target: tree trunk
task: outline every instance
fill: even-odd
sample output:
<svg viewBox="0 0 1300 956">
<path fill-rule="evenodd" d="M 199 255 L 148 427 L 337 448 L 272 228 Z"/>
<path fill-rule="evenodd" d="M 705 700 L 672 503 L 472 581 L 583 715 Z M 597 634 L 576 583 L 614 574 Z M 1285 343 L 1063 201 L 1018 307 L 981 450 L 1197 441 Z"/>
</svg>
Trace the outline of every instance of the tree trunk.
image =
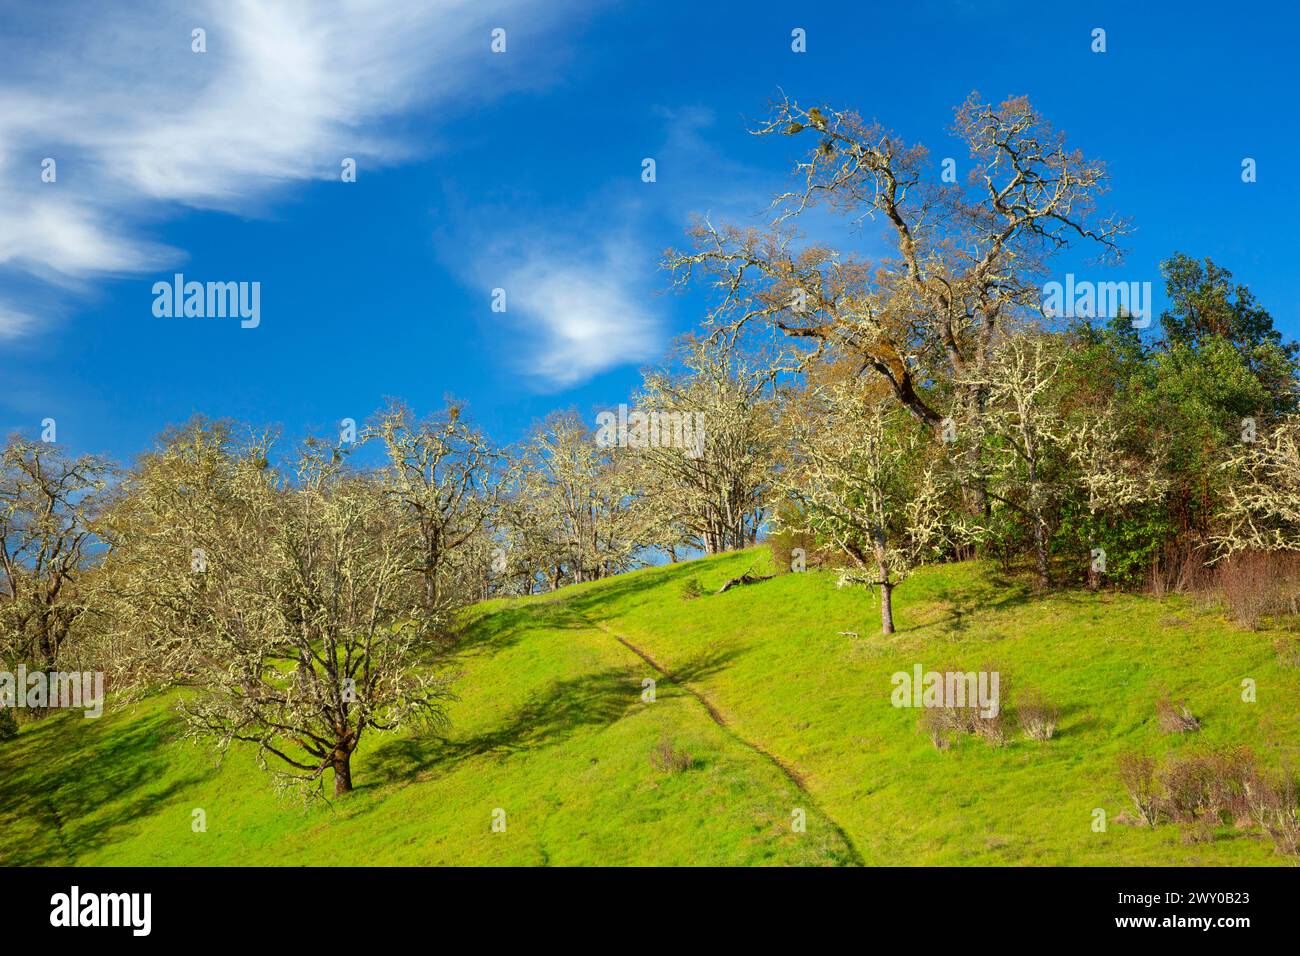
<svg viewBox="0 0 1300 956">
<path fill-rule="evenodd" d="M 52 636 L 48 623 L 42 622 L 38 643 L 42 668 L 47 672 L 54 671 L 59 648 L 58 643 Z"/>
<path fill-rule="evenodd" d="M 1037 577 L 1039 588 L 1046 589 L 1050 586 L 1048 559 L 1048 546 L 1045 521 L 1043 515 L 1042 488 L 1038 479 L 1037 457 L 1032 444 L 1027 441 L 1029 468 L 1028 474 L 1029 494 L 1029 509 L 1033 523 L 1033 536 Z"/>
<path fill-rule="evenodd" d="M 978 441 L 966 446 L 960 455 L 963 474 L 960 481 L 963 503 L 967 514 L 978 526 L 986 527 L 991 514 L 991 504 L 988 496 L 986 479 L 979 473 L 979 465 L 982 449 Z M 986 402 L 985 389 L 976 387 L 970 389 L 969 393 L 958 401 L 964 406 L 967 420 L 972 422 L 979 421 L 982 417 Z M 982 548 L 977 542 L 962 546 L 959 556 L 965 558 L 982 556 Z M 982 369 L 984 363 L 979 363 Z"/>
<path fill-rule="evenodd" d="M 1033 510 L 1035 556 L 1037 577 L 1040 588 L 1047 589 L 1050 585 L 1047 554 L 1047 546 L 1044 523 L 1041 517 L 1040 510 L 1036 506 Z"/>
<path fill-rule="evenodd" d="M 881 572 L 880 588 L 882 635 L 892 635 L 895 631 L 892 612 L 892 596 L 893 584 L 889 582 L 884 569 L 882 567 Z"/>
<path fill-rule="evenodd" d="M 351 754 L 341 751 L 336 751 L 333 756 L 334 786 L 335 797 L 352 791 L 353 787 L 351 778 L 350 763 Z"/>
<path fill-rule="evenodd" d="M 1095 591 L 1099 590 L 1101 582 L 1101 574 L 1094 565 L 1094 559 L 1092 559 L 1092 550 L 1090 547 L 1089 556 L 1088 569 L 1086 579 L 1087 588 L 1091 591 Z"/>
</svg>

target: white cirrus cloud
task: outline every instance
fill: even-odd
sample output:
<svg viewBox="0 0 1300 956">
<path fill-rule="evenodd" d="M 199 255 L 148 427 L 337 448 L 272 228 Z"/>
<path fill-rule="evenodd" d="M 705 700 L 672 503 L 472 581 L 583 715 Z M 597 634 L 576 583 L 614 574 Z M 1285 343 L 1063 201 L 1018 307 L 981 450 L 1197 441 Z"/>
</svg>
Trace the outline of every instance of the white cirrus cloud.
<svg viewBox="0 0 1300 956">
<path fill-rule="evenodd" d="M 0 341 L 19 337 L 25 333 L 34 325 L 35 321 L 31 315 L 8 308 L 0 304 Z"/>
<path fill-rule="evenodd" d="M 595 245 L 586 243 L 580 250 L 557 248 L 554 237 L 532 243 L 522 253 L 500 255 L 497 275 L 505 279 L 494 287 L 505 288 L 509 321 L 525 343 L 526 360 L 519 363 L 542 389 L 555 390 L 573 386 L 609 369 L 658 357 L 664 338 L 661 322 L 648 305 L 653 295 L 643 274 L 655 258 L 624 239 L 610 237 Z"/>
<path fill-rule="evenodd" d="M 0 279 L 38 280 L 64 290 L 103 277 L 146 272 L 184 256 L 148 238 L 150 224 L 185 207 L 252 213 L 293 182 L 337 177 L 343 156 L 373 167 L 410 159 L 418 149 L 391 126 L 412 110 L 435 110 L 448 118 L 503 92 L 542 82 L 547 65 L 536 58 L 554 45 L 529 43 L 537 54 L 524 63 L 488 53 L 491 28 L 507 21 L 515 45 L 542 34 L 571 14 L 560 5 L 509 0 L 208 0 L 185 8 L 158 0 L 124 6 L 83 1 L 0 8 Z M 36 329 L 28 308 L 10 295 L 0 303 L 0 337 L 15 337 Z M 41 182 L 39 162 L 47 156 L 57 160 L 57 183 Z M 191 51 L 191 30 L 205 29 L 207 52 Z"/>
</svg>

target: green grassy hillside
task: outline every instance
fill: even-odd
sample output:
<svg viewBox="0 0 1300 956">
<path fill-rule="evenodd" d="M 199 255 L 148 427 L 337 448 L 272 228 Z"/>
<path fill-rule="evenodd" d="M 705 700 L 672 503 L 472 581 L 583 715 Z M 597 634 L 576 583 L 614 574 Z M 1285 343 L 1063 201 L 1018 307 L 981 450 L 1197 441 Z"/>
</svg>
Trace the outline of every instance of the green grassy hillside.
<svg viewBox="0 0 1300 956">
<path fill-rule="evenodd" d="M 977 563 L 924 569 L 896 593 L 897 635 L 880 638 L 873 596 L 862 590 L 837 590 L 829 573 L 790 574 L 713 595 L 723 581 L 768 558 L 761 550 L 629 574 L 539 598 L 491 602 L 476 608 L 454 664 L 460 672 L 447 740 L 373 735 L 354 761 L 355 794 L 312 808 L 278 795 L 244 750 L 218 760 L 211 751 L 180 740 L 168 695 L 109 710 L 101 721 L 64 713 L 24 727 L 21 736 L 0 746 L 0 863 L 120 865 L 254 864 L 539 865 L 1277 864 L 1284 862 L 1263 837 L 1225 827 L 1210 840 L 1187 842 L 1173 825 L 1151 830 L 1115 823 L 1128 802 L 1115 774 L 1115 756 L 1128 749 L 1160 754 L 1240 742 L 1271 758 L 1271 745 L 1300 745 L 1300 670 L 1280 665 L 1272 633 L 1240 631 L 1185 600 L 1067 592 L 1041 599 Z M 1056 739 L 994 747 L 969 737 L 940 752 L 917 727 L 918 710 L 892 708 L 890 675 L 919 663 L 928 670 L 997 668 L 1013 689 L 1036 687 L 1062 709 Z M 1164 736 L 1155 724 L 1156 703 L 1164 694 L 1187 701 L 1204 726 L 1199 734 Z M 690 759 L 685 770 L 655 766 L 651 755 L 664 743 Z M 1243 703 L 1239 685 L 1248 676 L 1258 685 L 1258 701 Z M 1111 822 L 1103 834 L 1092 830 L 1093 808 L 1104 808 Z M 688 601 L 681 589 L 692 578 L 711 593 Z M 641 699 L 646 677 L 657 680 L 655 702 Z M 204 810 L 207 832 L 192 830 L 193 810 Z M 505 810 L 506 832 L 492 832 L 492 814 Z M 807 814 L 804 833 L 791 828 L 796 808 Z"/>
</svg>

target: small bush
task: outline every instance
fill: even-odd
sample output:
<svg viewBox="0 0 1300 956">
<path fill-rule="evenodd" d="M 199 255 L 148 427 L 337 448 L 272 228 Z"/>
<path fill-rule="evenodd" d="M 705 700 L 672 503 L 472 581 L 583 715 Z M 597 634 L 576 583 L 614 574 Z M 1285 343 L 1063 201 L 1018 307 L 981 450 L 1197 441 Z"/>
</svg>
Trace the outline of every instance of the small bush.
<svg viewBox="0 0 1300 956">
<path fill-rule="evenodd" d="M 1300 857 L 1300 802 L 1295 777 L 1284 769 L 1278 777 L 1271 779 L 1259 771 L 1255 771 L 1244 781 L 1243 800 L 1250 818 L 1272 841 L 1277 852 Z"/>
<path fill-rule="evenodd" d="M 1215 821 L 1207 817 L 1202 817 L 1182 827 L 1182 841 L 1187 844 L 1207 843 L 1213 841 L 1215 834 Z"/>
<path fill-rule="evenodd" d="M 1171 576 L 1168 570 L 1158 564 L 1153 564 L 1148 573 L 1146 587 L 1148 593 L 1158 600 L 1163 600 L 1171 588 Z"/>
<path fill-rule="evenodd" d="M 1214 824 L 1235 822 L 1245 815 L 1244 790 L 1245 781 L 1253 772 L 1253 758 L 1247 750 L 1237 750 L 1206 754 L 1194 754 L 1169 760 L 1157 773 L 1165 814 L 1176 823 L 1190 824 L 1207 820 Z"/>
<path fill-rule="evenodd" d="M 1196 732 L 1200 730 L 1200 723 L 1190 712 L 1185 703 L 1176 704 L 1166 697 L 1161 699 L 1157 705 L 1157 717 L 1160 730 L 1167 734 Z"/>
<path fill-rule="evenodd" d="M 1211 589 L 1211 573 L 1206 566 L 1208 555 L 1204 548 L 1180 544 L 1168 546 L 1163 554 L 1151 565 L 1147 580 L 1148 592 L 1159 599 L 1171 592 L 1183 594 L 1204 594 Z"/>
<path fill-rule="evenodd" d="M 951 738 L 934 728 L 929 728 L 929 735 L 932 743 L 937 750 L 948 750 L 951 746 Z"/>
<path fill-rule="evenodd" d="M 1118 764 L 1119 777 L 1136 809 L 1141 822 L 1151 827 L 1166 819 L 1184 827 L 1184 839 L 1190 842 L 1202 842 L 1212 838 L 1215 827 L 1226 824 L 1246 826 L 1253 820 L 1265 829 L 1263 820 L 1271 821 L 1281 835 L 1274 840 L 1281 846 L 1287 846 L 1292 835 L 1300 840 L 1300 823 L 1296 823 L 1294 788 L 1288 798 L 1285 789 L 1266 780 L 1257 769 L 1253 753 L 1246 747 L 1172 757 L 1159 766 L 1152 757 L 1129 753 L 1120 757 Z M 1287 829 L 1292 823 L 1298 828 L 1293 831 Z"/>
<path fill-rule="evenodd" d="M 803 551 L 805 569 L 831 568 L 846 565 L 846 559 L 833 547 L 827 547 L 819 543 L 815 535 L 805 532 L 788 530 L 799 526 L 801 520 L 797 510 L 787 503 L 780 506 L 775 517 L 776 530 L 767 535 L 766 542 L 770 550 L 773 570 L 777 575 L 793 571 L 795 548 Z"/>
<path fill-rule="evenodd" d="M 679 749 L 667 738 L 662 738 L 650 753 L 650 763 L 655 770 L 665 773 L 685 772 L 693 766 L 694 758 L 688 753 Z"/>
<path fill-rule="evenodd" d="M 1265 616 L 1297 615 L 1300 611 L 1296 595 L 1300 590 L 1300 555 L 1284 552 L 1243 552 L 1220 562 L 1214 575 L 1213 587 L 1222 599 L 1236 622 L 1244 628 L 1256 629 Z"/>
<path fill-rule="evenodd" d="M 1245 825 L 1250 812 L 1246 798 L 1246 784 L 1256 772 L 1255 757 L 1249 748 L 1238 747 L 1219 751 L 1210 756 L 1211 770 L 1209 776 L 1210 792 L 1208 802 L 1211 812 L 1219 816 L 1222 822 Z"/>
<path fill-rule="evenodd" d="M 945 750 L 951 747 L 953 736 L 970 732 L 969 714 L 965 708 L 932 707 L 925 709 L 920 721 L 921 728 L 927 733 L 937 750 Z"/>
<path fill-rule="evenodd" d="M 990 717 L 983 715 L 977 707 L 927 707 L 920 721 L 922 731 L 926 732 L 937 749 L 944 750 L 949 748 L 954 737 L 960 734 L 967 734 L 981 738 L 993 746 L 1002 746 L 1007 742 L 1006 723 L 1002 712 Z"/>
<path fill-rule="evenodd" d="M 18 735 L 19 729 L 15 712 L 12 708 L 2 707 L 0 710 L 0 741 L 11 739 Z"/>
<path fill-rule="evenodd" d="M 693 600 L 704 596 L 707 592 L 696 578 L 690 578 L 681 585 L 680 592 L 682 600 Z"/>
<path fill-rule="evenodd" d="M 1174 580 L 1174 589 L 1180 593 L 1191 594 L 1205 590 L 1211 573 L 1207 565 L 1207 552 L 1203 547 L 1193 546 L 1183 549 L 1176 561 L 1176 572 Z"/>
<path fill-rule="evenodd" d="M 1008 739 L 1007 726 L 1003 710 L 992 716 L 985 716 L 977 708 L 970 708 L 972 734 L 983 739 L 992 746 L 999 747 L 1005 745 Z"/>
<path fill-rule="evenodd" d="M 1120 779 L 1137 812 L 1139 821 L 1146 826 L 1154 827 L 1160 820 L 1161 804 L 1155 779 L 1156 761 L 1148 756 L 1132 753 L 1121 754 L 1118 763 L 1118 770 Z"/>
<path fill-rule="evenodd" d="M 1059 719 L 1059 709 L 1045 700 L 1040 692 L 1030 691 L 1025 694 L 1023 700 L 1017 705 L 1016 712 L 1018 724 L 1023 734 L 1029 739 L 1043 741 L 1052 739 Z"/>
<path fill-rule="evenodd" d="M 993 746 L 1002 746 L 1008 741 L 1007 724 L 1005 717 L 1009 683 L 1004 673 L 995 665 L 987 663 L 979 670 L 983 673 L 999 673 L 999 683 L 997 699 L 998 712 L 991 716 L 984 716 L 981 707 L 968 700 L 969 706 L 947 706 L 927 707 L 919 720 L 918 727 L 929 735 L 936 748 L 942 750 L 949 748 L 955 736 L 965 734 L 979 737 Z M 955 667 L 937 668 L 939 674 L 961 673 L 964 669 Z"/>
<path fill-rule="evenodd" d="M 986 661 L 980 668 L 980 672 L 998 673 L 999 681 L 997 697 L 997 713 L 991 716 L 985 716 L 980 708 L 971 708 L 972 732 L 993 746 L 1002 746 L 1008 742 L 1009 734 L 1009 723 L 1006 716 L 1010 702 L 1011 688 L 1010 677 L 996 662 Z"/>
</svg>

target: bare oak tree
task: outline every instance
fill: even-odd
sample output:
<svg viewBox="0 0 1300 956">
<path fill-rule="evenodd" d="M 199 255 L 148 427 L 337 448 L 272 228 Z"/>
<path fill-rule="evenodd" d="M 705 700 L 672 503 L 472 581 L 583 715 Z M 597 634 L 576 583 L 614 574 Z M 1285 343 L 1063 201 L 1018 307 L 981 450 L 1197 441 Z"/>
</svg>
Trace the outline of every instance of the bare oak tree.
<svg viewBox="0 0 1300 956">
<path fill-rule="evenodd" d="M 572 412 L 551 414 L 534 428 L 516 456 L 515 481 L 503 514 L 512 522 L 507 535 L 513 546 L 507 560 L 526 566 L 528 576 L 543 580 L 552 589 L 567 584 L 604 578 L 636 565 L 638 521 L 633 470 L 615 455 L 616 449 L 598 445 L 595 432 Z"/>
<path fill-rule="evenodd" d="M 56 663 L 72 630 L 88 609 L 84 577 L 96 540 L 92 524 L 110 489 L 113 470 L 108 462 L 95 456 L 69 457 L 54 445 L 13 436 L 0 455 L 0 660 L 30 661 L 48 669 Z"/>
<path fill-rule="evenodd" d="M 429 619 L 424 608 L 424 581 L 418 575 L 412 514 L 379 479 L 350 470 L 339 451 L 307 442 L 286 474 L 268 462 L 272 446 L 265 436 L 236 442 L 225 427 L 196 423 L 170 436 L 131 476 L 123 508 L 113 517 L 114 551 L 107 562 L 105 583 L 118 593 L 111 619 L 128 634 L 142 634 L 138 654 L 154 661 L 154 674 L 188 683 L 196 690 L 180 706 L 193 736 L 213 740 L 223 749 L 236 742 L 253 744 L 264 767 L 272 757 L 286 778 L 313 785 L 331 771 L 336 795 L 352 789 L 351 758 L 367 731 L 391 731 L 409 723 L 433 729 L 443 724 L 448 685 L 427 660 Z"/>
<path fill-rule="evenodd" d="M 797 452 L 782 477 L 782 487 L 795 507 L 787 530 L 810 533 L 829 541 L 852 560 L 854 566 L 840 574 L 840 584 L 862 583 L 879 589 L 882 634 L 894 633 L 892 591 L 923 558 L 938 556 L 951 547 L 961 529 L 949 522 L 949 492 L 941 462 L 917 424 L 860 378 L 850 376 L 815 387 L 793 433 Z"/>
<path fill-rule="evenodd" d="M 1067 148 L 1063 137 L 1021 96 L 994 106 L 973 95 L 955 111 L 954 133 L 966 143 L 971 161 L 965 185 L 944 183 L 928 167 L 927 152 L 852 112 L 810 107 L 783 97 L 753 133 L 759 136 L 812 136 L 818 144 L 795 168 L 800 187 L 773 200 L 776 217 L 770 230 L 718 228 L 706 221 L 693 228 L 694 251 L 669 251 L 666 262 L 682 284 L 701 272 L 721 293 L 709 321 L 734 328 L 755 322 L 767 322 L 786 335 L 814 344 L 813 356 L 829 346 L 884 382 L 898 404 L 936 431 L 951 412 L 978 415 L 985 397 L 977 382 L 985 378 L 996 331 L 1011 316 L 1041 314 L 1041 281 L 1051 256 L 1079 240 L 1095 246 L 1104 257 L 1117 256 L 1124 223 L 1096 216 L 1095 201 L 1107 186 L 1104 165 Z M 801 214 L 822 202 L 858 223 L 881 220 L 892 240 L 895 254 L 875 265 L 822 246 L 800 246 L 793 228 Z M 968 487 L 969 507 L 978 514 L 985 506 L 982 487 Z"/>
<path fill-rule="evenodd" d="M 782 366 L 768 357 L 742 354 L 731 338 L 719 337 L 686 340 L 680 350 L 683 369 L 676 374 L 660 370 L 647 370 L 636 400 L 638 410 L 662 415 L 697 416 L 701 426 L 696 448 L 687 449 L 666 444 L 619 452 L 635 458 L 640 487 L 638 493 L 653 519 L 656 540 L 679 541 L 710 554 L 754 545 L 767 508 L 778 436 L 777 378 Z"/>
<path fill-rule="evenodd" d="M 439 417 L 417 421 L 409 408 L 401 403 L 393 403 L 366 429 L 365 440 L 381 442 L 389 458 L 384 485 L 410 515 L 419 575 L 424 582 L 426 612 L 444 618 L 464 597 L 448 591 L 448 581 L 459 571 L 458 559 L 468 551 L 496 508 L 503 482 L 501 471 L 503 460 L 480 431 L 466 421 L 462 407 L 452 402 Z"/>
</svg>

